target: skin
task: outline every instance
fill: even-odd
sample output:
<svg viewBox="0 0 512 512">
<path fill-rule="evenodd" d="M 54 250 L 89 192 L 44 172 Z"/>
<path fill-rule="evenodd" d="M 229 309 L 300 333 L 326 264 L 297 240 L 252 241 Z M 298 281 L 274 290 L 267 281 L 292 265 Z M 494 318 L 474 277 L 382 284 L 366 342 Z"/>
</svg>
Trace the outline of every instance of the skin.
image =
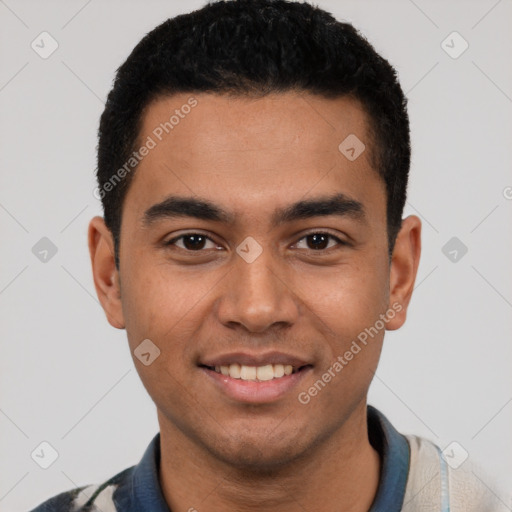
<svg viewBox="0 0 512 512">
<path fill-rule="evenodd" d="M 93 218 L 89 228 L 89 244 L 96 290 L 111 326 L 126 330 L 132 354 L 143 339 L 150 339 L 162 352 L 149 367 L 133 357 L 140 378 L 157 407 L 161 436 L 161 486 L 172 511 L 202 510 L 215 511 L 368 511 L 378 489 L 380 458 L 367 439 L 366 396 L 381 353 L 384 328 L 307 404 L 299 403 L 297 393 L 308 390 L 364 330 L 395 304 L 403 308 L 386 325 L 387 330 L 397 329 L 404 323 L 420 258 L 420 220 L 413 215 L 403 220 L 390 263 L 388 256 L 385 184 L 370 164 L 371 141 L 369 137 L 367 119 L 358 102 L 351 98 L 325 99 L 305 93 L 289 92 L 256 99 L 195 93 L 198 105 L 140 162 L 123 204 L 119 270 L 115 267 L 113 238 L 100 217 Z M 247 404 L 232 400 L 214 386 L 197 365 L 201 359 L 232 351 L 266 352 L 273 349 L 293 354 L 313 365 L 298 387 L 271 403 Z M 300 200 L 328 196 L 338 191 L 363 204 L 365 217 L 328 215 L 271 225 L 273 211 Z M 187 217 L 163 218 L 144 224 L 144 212 L 171 194 L 210 200 L 236 215 L 233 224 Z M 140 136 L 141 142 L 176 109 L 185 104 L 191 95 L 182 94 L 155 100 L 146 111 Z M 354 161 L 349 161 L 337 147 L 351 133 L 366 144 L 366 150 Z M 263 253 L 249 264 L 236 253 L 237 247 L 248 235 L 258 241 Z M 163 244 L 190 231 L 210 237 L 197 252 L 181 238 L 176 245 Z M 326 232 L 346 243 L 342 245 L 332 238 L 319 249 L 308 235 Z"/>
</svg>

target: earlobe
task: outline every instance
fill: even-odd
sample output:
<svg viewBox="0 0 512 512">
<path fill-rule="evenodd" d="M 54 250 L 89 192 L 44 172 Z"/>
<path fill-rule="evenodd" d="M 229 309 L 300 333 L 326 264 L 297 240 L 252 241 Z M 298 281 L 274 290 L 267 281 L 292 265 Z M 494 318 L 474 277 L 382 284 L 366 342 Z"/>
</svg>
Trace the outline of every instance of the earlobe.
<svg viewBox="0 0 512 512">
<path fill-rule="evenodd" d="M 421 252 L 421 221 L 417 216 L 411 215 L 402 221 L 402 225 L 397 237 L 393 251 L 390 272 L 390 294 L 388 307 L 396 311 L 396 315 L 386 323 L 386 330 L 394 330 L 399 328 L 405 323 L 407 310 L 412 294 L 419 264 Z"/>
<path fill-rule="evenodd" d="M 119 277 L 119 273 L 115 265 L 114 248 L 114 244 L 112 234 L 105 224 L 104 219 L 100 217 L 95 217 L 90 221 L 88 233 L 88 242 L 94 282 L 97 294 L 109 322 L 112 326 L 123 330 L 125 326 L 122 309 Z"/>
</svg>

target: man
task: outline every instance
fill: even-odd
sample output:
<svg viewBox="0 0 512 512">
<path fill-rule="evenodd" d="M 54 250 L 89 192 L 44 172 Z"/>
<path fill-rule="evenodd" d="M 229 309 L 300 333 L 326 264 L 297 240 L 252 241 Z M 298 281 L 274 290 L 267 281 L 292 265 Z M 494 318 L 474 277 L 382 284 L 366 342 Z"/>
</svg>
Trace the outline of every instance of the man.
<svg viewBox="0 0 512 512">
<path fill-rule="evenodd" d="M 274 0 L 236 0 L 209 4 L 201 10 L 166 21 L 143 38 L 119 70 L 100 122 L 98 154 L 98 195 L 104 206 L 104 218 L 94 217 L 89 226 L 89 245 L 96 291 L 111 325 L 126 330 L 136 369 L 157 408 L 160 429 L 139 463 L 101 484 L 72 489 L 49 500 L 34 510 L 167 511 L 351 511 L 499 511 L 501 504 L 466 466 L 452 471 L 436 446 L 422 438 L 400 435 L 379 411 L 367 405 L 366 395 L 378 363 L 385 330 L 399 329 L 404 324 L 420 258 L 420 221 L 415 215 L 402 219 L 410 161 L 409 125 L 404 95 L 389 63 L 351 26 L 308 4 Z"/>
</svg>

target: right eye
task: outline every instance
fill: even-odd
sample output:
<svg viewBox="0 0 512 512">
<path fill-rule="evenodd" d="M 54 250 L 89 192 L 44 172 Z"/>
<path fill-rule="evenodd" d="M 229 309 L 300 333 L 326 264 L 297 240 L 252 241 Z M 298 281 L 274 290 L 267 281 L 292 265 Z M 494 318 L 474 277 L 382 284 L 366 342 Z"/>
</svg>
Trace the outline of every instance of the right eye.
<svg viewBox="0 0 512 512">
<path fill-rule="evenodd" d="M 169 246 L 173 245 L 183 250 L 191 252 L 199 252 L 203 250 L 208 241 L 214 246 L 212 247 L 205 247 L 208 249 L 214 249 L 218 246 L 210 238 L 203 234 L 199 233 L 186 233 L 170 240 L 165 242 L 165 246 Z"/>
</svg>

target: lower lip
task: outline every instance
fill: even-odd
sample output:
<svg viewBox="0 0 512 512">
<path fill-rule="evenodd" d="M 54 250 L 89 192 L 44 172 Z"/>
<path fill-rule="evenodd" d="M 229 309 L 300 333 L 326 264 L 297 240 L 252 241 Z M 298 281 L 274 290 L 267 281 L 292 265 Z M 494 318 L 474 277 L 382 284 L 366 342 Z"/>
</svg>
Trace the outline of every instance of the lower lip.
<svg viewBox="0 0 512 512">
<path fill-rule="evenodd" d="M 239 402 L 254 403 L 268 403 L 276 400 L 288 393 L 301 382 L 313 367 L 307 366 L 295 373 L 285 376 L 267 381 L 248 381 L 229 377 L 204 367 L 199 368 L 218 386 L 220 390 L 231 398 Z"/>
</svg>

